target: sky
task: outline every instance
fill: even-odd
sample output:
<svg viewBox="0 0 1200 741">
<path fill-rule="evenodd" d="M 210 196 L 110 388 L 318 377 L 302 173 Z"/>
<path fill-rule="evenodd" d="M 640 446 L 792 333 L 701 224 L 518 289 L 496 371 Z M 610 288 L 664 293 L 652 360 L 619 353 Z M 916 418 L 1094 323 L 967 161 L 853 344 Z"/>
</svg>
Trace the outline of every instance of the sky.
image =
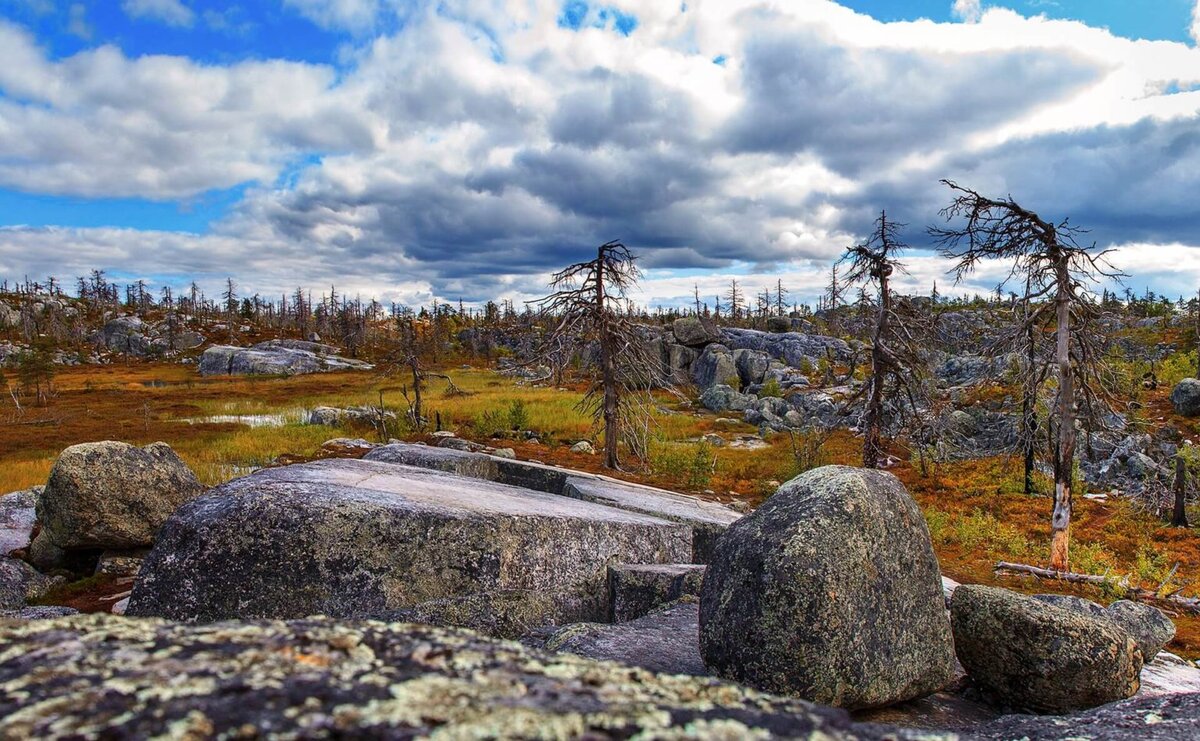
<svg viewBox="0 0 1200 741">
<path fill-rule="evenodd" d="M 0 276 L 66 279 L 100 268 L 119 279 L 216 287 L 231 275 L 245 294 L 279 295 L 300 286 L 411 304 L 533 298 L 545 293 L 549 273 L 618 238 L 639 254 L 646 276 L 635 299 L 652 306 L 690 303 L 694 285 L 708 303 L 735 277 L 751 294 L 780 280 L 797 301 L 814 301 L 844 248 L 863 239 L 881 208 L 903 224 L 912 252 L 897 288 L 904 291 L 989 292 L 1004 270 L 990 265 L 956 288 L 925 235 L 951 197 L 939 180 L 946 177 L 1087 229 L 1137 291 L 1192 295 L 1200 280 L 1200 0 L 606 0 L 103 0 L 0 0 Z"/>
</svg>

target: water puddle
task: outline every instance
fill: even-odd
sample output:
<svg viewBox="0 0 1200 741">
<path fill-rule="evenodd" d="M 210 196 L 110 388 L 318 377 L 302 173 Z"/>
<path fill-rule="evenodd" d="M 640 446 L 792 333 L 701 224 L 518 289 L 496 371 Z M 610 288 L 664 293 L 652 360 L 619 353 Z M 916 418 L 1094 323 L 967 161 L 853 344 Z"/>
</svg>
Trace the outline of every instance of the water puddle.
<svg viewBox="0 0 1200 741">
<path fill-rule="evenodd" d="M 177 421 L 189 424 L 241 424 L 252 428 L 271 427 L 281 427 L 291 424 L 297 424 L 306 422 L 309 416 L 310 410 L 305 408 L 297 408 L 282 412 L 272 413 L 240 414 L 221 414 L 190 418 L 185 418 Z"/>
</svg>

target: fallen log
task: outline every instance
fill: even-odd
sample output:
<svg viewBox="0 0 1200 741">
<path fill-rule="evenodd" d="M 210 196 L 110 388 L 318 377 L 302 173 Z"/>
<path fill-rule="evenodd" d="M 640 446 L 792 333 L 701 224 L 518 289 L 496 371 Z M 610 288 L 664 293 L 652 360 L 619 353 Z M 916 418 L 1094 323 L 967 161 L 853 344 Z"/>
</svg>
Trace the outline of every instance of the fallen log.
<svg viewBox="0 0 1200 741">
<path fill-rule="evenodd" d="M 1200 599 L 1184 597 L 1176 593 L 1163 594 L 1166 582 L 1156 591 L 1131 584 L 1125 576 L 1118 578 L 1109 576 L 1064 572 L 1025 564 L 998 562 L 993 570 L 998 576 L 1013 575 L 1030 575 L 1040 579 L 1064 581 L 1070 583 L 1091 585 L 1115 590 L 1125 599 L 1150 603 L 1179 610 L 1194 615 L 1200 615 Z"/>
</svg>

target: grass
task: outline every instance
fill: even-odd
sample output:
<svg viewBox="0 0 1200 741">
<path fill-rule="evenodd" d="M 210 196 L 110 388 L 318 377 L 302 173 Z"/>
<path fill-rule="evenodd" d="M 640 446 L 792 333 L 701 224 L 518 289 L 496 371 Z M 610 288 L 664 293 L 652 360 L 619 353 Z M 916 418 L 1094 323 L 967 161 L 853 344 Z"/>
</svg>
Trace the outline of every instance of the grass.
<svg viewBox="0 0 1200 741">
<path fill-rule="evenodd" d="M 207 484 L 216 484 L 279 459 L 312 456 L 325 439 L 342 436 L 378 437 L 371 428 L 289 425 L 253 428 L 239 423 L 180 422 L 215 415 L 275 414 L 321 406 L 384 405 L 399 412 L 407 408 L 401 379 L 370 373 L 341 373 L 285 378 L 201 378 L 186 366 L 148 364 L 64 369 L 56 379 L 57 394 L 46 408 L 29 408 L 23 417 L 6 422 L 12 407 L 0 407 L 0 493 L 43 483 L 60 450 L 78 442 L 114 439 L 140 444 L 161 440 L 170 444 Z M 939 464 L 925 477 L 909 462 L 894 469 L 922 508 L 944 573 L 960 582 L 996 584 L 1026 592 L 1056 591 L 1102 600 L 1113 596 L 1092 588 L 994 576 L 993 567 L 998 559 L 1044 564 L 1048 557 L 1050 497 L 1024 495 L 1019 460 L 991 458 Z M 627 460 L 628 471 L 615 475 L 675 490 L 696 492 L 718 501 L 758 505 L 780 485 L 811 466 L 829 463 L 857 465 L 862 442 L 844 430 L 834 433 L 815 450 L 802 439 L 794 449 L 789 435 L 771 435 L 761 451 L 698 443 L 700 436 L 718 430 L 725 438 L 757 431 L 739 422 L 717 426 L 717 415 L 699 412 L 680 399 L 664 395 L 657 398 L 647 461 Z M 462 436 L 514 449 L 521 458 L 600 472 L 600 456 L 570 452 L 572 442 L 595 438 L 590 419 L 579 408 L 582 388 L 527 387 L 487 370 L 454 368 L 448 372 L 466 395 L 448 393 L 445 381 L 433 380 L 424 392 L 426 414 Z M 1123 499 L 1094 500 L 1076 499 L 1071 556 L 1073 568 L 1157 587 L 1177 562 L 1176 585 L 1200 578 L 1200 539 L 1195 531 L 1172 528 Z M 1164 389 L 1145 397 L 1146 415 L 1195 437 L 1195 421 L 1174 417 Z M 1200 618 L 1175 616 L 1180 632 L 1171 649 L 1188 657 L 1200 657 Z M 511 434 L 513 426 L 533 430 L 536 441 Z M 410 431 L 390 431 L 407 439 L 430 439 Z M 1187 586 L 1185 595 L 1200 595 L 1196 586 Z M 1041 491 L 1048 491 L 1048 482 L 1039 478 Z M 1193 511 L 1192 522 L 1200 522 L 1200 511 Z"/>
</svg>

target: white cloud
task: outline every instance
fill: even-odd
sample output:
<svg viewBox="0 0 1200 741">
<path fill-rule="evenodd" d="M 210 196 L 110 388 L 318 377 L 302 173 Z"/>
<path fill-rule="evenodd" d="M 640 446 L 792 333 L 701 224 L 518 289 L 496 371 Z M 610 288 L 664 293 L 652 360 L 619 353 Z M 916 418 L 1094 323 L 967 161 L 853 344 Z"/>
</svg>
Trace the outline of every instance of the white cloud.
<svg viewBox="0 0 1200 741">
<path fill-rule="evenodd" d="M 1190 30 L 1190 35 L 1197 44 L 1200 44 L 1200 0 L 1197 0 L 1192 12 L 1192 16 Z"/>
<path fill-rule="evenodd" d="M 87 19 L 86 12 L 86 7 L 81 3 L 73 3 L 68 10 L 68 17 L 67 32 L 72 35 L 84 40 L 90 40 L 94 31 Z"/>
<path fill-rule="evenodd" d="M 952 8 L 952 12 L 954 16 L 968 23 L 978 23 L 983 13 L 981 5 L 981 0 L 954 0 Z"/>
<path fill-rule="evenodd" d="M 167 25 L 179 27 L 191 27 L 195 20 L 195 12 L 180 0 L 122 0 L 121 6 L 125 13 L 131 17 L 137 19 L 158 21 Z"/>
<path fill-rule="evenodd" d="M 374 26 L 379 14 L 383 9 L 379 0 L 284 0 L 284 4 L 321 27 L 335 29 L 343 29 L 359 32 L 367 30 Z"/>
</svg>

